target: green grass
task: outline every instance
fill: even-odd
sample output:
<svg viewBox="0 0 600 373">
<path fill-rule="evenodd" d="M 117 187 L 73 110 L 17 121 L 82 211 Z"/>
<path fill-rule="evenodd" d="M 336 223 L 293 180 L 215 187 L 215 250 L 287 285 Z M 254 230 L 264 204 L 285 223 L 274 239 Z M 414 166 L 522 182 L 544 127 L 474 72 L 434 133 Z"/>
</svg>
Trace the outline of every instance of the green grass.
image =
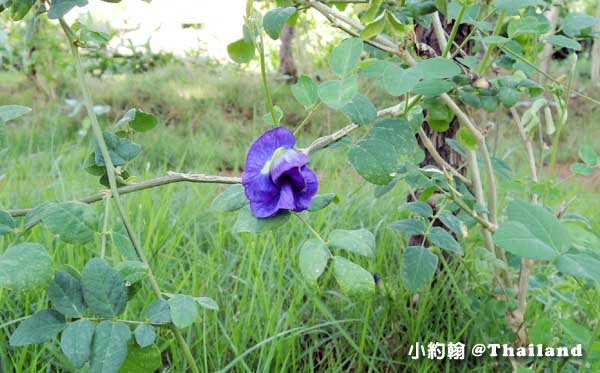
<svg viewBox="0 0 600 373">
<path fill-rule="evenodd" d="M 478 232 L 473 228 L 465 245 L 466 257 L 441 262 L 432 287 L 416 296 L 405 291 L 401 283 L 401 257 L 404 247 L 403 237 L 386 226 L 401 216 L 398 208 L 406 199 L 406 188 L 401 184 L 381 198 L 374 198 L 374 187 L 367 184 L 347 165 L 344 148 L 319 151 L 311 161 L 320 178 L 320 193 L 337 192 L 341 201 L 321 211 L 304 215 L 313 227 L 324 235 L 334 229 L 368 228 L 378 237 L 374 258 L 351 258 L 383 279 L 376 295 L 369 299 L 349 298 L 342 294 L 329 272 L 316 288 L 305 284 L 298 271 L 298 250 L 303 241 L 313 237 L 295 218 L 276 231 L 259 235 L 231 233 L 236 214 L 218 213 L 210 209 L 211 200 L 223 190 L 222 186 L 179 183 L 124 196 L 125 204 L 163 291 L 215 298 L 221 309 L 217 312 L 205 311 L 197 324 L 184 331 L 201 371 L 216 371 L 226 367 L 234 371 L 421 371 L 472 372 L 505 371 L 511 368 L 508 360 L 475 359 L 469 356 L 462 364 L 448 360 L 410 359 L 407 354 L 412 343 L 461 341 L 469 346 L 475 343 L 510 343 L 513 338 L 504 321 L 505 303 L 490 298 L 493 288 L 488 267 L 481 253 Z M 91 82 L 95 103 L 111 105 L 112 111 L 101 120 L 106 127 L 132 106 L 158 114 L 162 122 L 155 131 L 135 136 L 144 149 L 130 170 L 140 180 L 161 176 L 169 170 L 240 175 L 247 145 L 266 128 L 261 119 L 265 111 L 258 76 L 224 68 L 210 70 L 169 67 L 142 75 L 111 77 Z M 83 172 L 83 162 L 91 150 L 91 134 L 78 132 L 85 127 L 84 112 L 70 118 L 63 102 L 45 99 L 21 78 L 0 81 L 0 102 L 32 105 L 33 113 L 8 126 L 9 146 L 0 165 L 0 206 L 4 209 L 32 207 L 49 200 L 74 200 L 102 189 L 95 178 Z M 56 343 L 10 349 L 7 340 L 16 325 L 0 328 L 0 371 L 37 372 L 71 371 Z M 100 237 L 83 247 L 64 244 L 39 226 L 22 236 L 12 235 L 0 237 L 0 248 L 22 241 L 41 242 L 49 251 L 57 270 L 64 262 L 80 270 L 91 257 L 98 256 Z M 48 307 L 44 292 L 18 293 L 0 289 L 0 324 Z M 561 192 L 549 201 L 555 206 L 575 193 L 580 195 L 572 210 L 592 217 L 595 230 L 600 228 L 596 193 L 566 183 L 558 186 Z M 345 119 L 326 110 L 320 110 L 299 139 L 301 145 L 343 126 Z M 184 372 L 187 368 L 171 332 L 162 330 L 158 342 L 168 372 Z M 285 111 L 285 123 L 299 123 L 305 114 L 293 100 L 287 85 L 273 84 L 274 100 Z M 141 320 L 150 302 L 155 299 L 148 285 L 132 298 L 122 319 Z M 594 325 L 593 313 L 585 306 L 556 306 L 555 315 L 577 318 L 583 325 Z M 556 292 L 582 297 L 581 290 L 571 280 L 552 284 Z M 561 361 L 537 361 L 537 368 L 560 369 Z M 557 282 L 554 270 L 542 266 L 536 274 Z M 80 97 L 73 82 L 68 82 L 64 97 Z M 111 245 L 106 257 L 115 264 L 122 259 Z M 523 192 L 508 187 L 501 200 Z M 562 342 L 566 336 L 557 328 L 554 333 Z M 516 155 L 508 160 L 514 165 L 522 163 Z M 111 223 L 117 220 L 114 206 L 110 212 Z M 540 309 L 540 300 L 533 300 L 534 312 Z M 591 293 L 592 299 L 598 300 L 598 293 Z M 103 212 L 101 202 L 94 207 Z"/>
</svg>

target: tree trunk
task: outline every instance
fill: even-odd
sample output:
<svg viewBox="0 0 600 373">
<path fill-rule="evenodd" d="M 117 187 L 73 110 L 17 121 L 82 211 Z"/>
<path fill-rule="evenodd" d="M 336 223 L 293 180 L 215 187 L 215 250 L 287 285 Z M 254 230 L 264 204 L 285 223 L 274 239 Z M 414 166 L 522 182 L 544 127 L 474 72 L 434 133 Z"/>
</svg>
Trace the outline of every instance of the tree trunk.
<svg viewBox="0 0 600 373">
<path fill-rule="evenodd" d="M 592 82 L 598 83 L 597 82 L 600 77 L 600 39 L 596 38 L 594 41 L 593 45 L 591 58 L 592 60 L 591 72 L 591 76 Z M 600 17 L 600 2 L 598 2 L 596 10 L 596 17 Z M 596 28 L 599 33 L 600 31 L 600 24 Z"/>
<path fill-rule="evenodd" d="M 453 139 L 461 125 L 456 116 L 451 123 L 448 130 L 444 132 L 438 132 L 430 128 L 426 121 L 423 125 L 423 129 L 435 147 L 440 156 L 453 167 L 460 170 L 460 167 L 463 162 L 462 156 L 449 146 L 445 139 Z M 424 51 L 430 50 L 430 54 L 436 53 L 434 55 L 422 55 L 421 58 L 433 58 L 435 55 L 440 56 L 442 53 L 437 36 L 432 27 L 426 29 L 417 24 L 415 27 L 416 42 L 424 44 L 432 48 L 423 48 Z M 455 43 L 460 45 L 470 31 L 470 25 L 463 24 L 459 28 L 455 39 Z M 425 150 L 425 159 L 420 165 L 421 167 L 429 165 L 433 165 L 437 167 L 437 164 L 429 152 L 423 146 L 419 138 L 419 145 Z M 424 236 L 412 236 L 409 240 L 409 245 L 421 245 Z M 446 23 L 442 17 L 441 22 L 446 34 L 450 34 L 453 23 Z M 440 221 L 434 221 L 433 226 L 444 226 Z M 467 44 L 463 48 L 468 54 L 471 47 Z"/>
<path fill-rule="evenodd" d="M 552 57 L 553 45 L 549 43 L 546 43 L 540 57 L 541 60 L 540 69 L 547 74 L 549 67 Z M 558 16 L 560 12 L 560 8 L 554 5 L 549 12 L 547 12 L 546 16 L 550 24 L 550 29 L 546 35 L 550 35 L 554 34 L 558 19 Z M 542 76 L 541 79 L 542 81 L 546 78 Z"/>
<path fill-rule="evenodd" d="M 283 28 L 280 36 L 281 44 L 279 52 L 280 61 L 280 65 L 279 69 L 282 75 L 284 75 L 290 83 L 296 82 L 297 78 L 297 68 L 296 68 L 292 50 L 292 44 L 295 30 L 294 26 L 285 25 Z"/>
</svg>

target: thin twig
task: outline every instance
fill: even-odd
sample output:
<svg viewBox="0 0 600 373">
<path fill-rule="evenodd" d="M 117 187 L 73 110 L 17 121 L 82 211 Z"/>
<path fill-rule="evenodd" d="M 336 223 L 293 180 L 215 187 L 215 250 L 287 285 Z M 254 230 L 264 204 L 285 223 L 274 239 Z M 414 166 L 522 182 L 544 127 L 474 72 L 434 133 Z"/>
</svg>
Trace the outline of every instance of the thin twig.
<svg viewBox="0 0 600 373">
<path fill-rule="evenodd" d="M 434 160 L 442 169 L 447 170 L 454 176 L 458 178 L 467 185 L 471 185 L 471 180 L 470 180 L 459 172 L 453 167 L 445 160 L 441 156 L 421 126 L 417 133 L 423 145 L 428 151 Z"/>
<path fill-rule="evenodd" d="M 241 178 L 225 176 L 188 173 L 168 172 L 168 175 L 148 180 L 118 188 L 118 193 L 122 195 L 173 183 L 182 182 L 207 183 L 214 184 L 237 184 L 241 183 Z M 80 199 L 79 202 L 90 204 L 100 201 L 108 195 L 111 196 L 109 191 L 103 191 Z M 34 209 L 28 208 L 26 209 L 20 209 L 10 210 L 9 214 L 14 217 L 24 216 Z"/>
</svg>

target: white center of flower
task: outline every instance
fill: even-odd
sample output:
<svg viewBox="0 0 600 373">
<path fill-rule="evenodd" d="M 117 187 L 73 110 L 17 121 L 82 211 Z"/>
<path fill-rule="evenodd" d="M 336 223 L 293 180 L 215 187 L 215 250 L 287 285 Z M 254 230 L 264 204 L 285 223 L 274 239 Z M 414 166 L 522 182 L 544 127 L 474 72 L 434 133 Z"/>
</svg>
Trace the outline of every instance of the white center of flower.
<svg viewBox="0 0 600 373">
<path fill-rule="evenodd" d="M 270 160 L 267 161 L 261 170 L 261 174 L 267 174 L 270 172 L 272 164 L 273 164 L 274 160 L 288 150 L 288 149 L 284 147 L 280 147 L 275 150 Z"/>
</svg>

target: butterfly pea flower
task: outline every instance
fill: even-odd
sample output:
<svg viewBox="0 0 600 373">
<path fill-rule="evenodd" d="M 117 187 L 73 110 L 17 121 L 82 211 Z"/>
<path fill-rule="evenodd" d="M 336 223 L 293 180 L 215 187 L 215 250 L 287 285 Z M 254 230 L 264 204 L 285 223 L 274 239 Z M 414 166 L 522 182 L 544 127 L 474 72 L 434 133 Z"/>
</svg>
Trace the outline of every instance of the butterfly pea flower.
<svg viewBox="0 0 600 373">
<path fill-rule="evenodd" d="M 310 160 L 307 155 L 293 148 L 296 140 L 291 131 L 283 127 L 278 127 L 267 131 L 254 141 L 250 147 L 246 156 L 245 167 L 242 177 L 242 183 L 253 215 L 258 218 L 265 218 L 273 216 L 281 211 L 290 210 L 298 212 L 308 209 L 310 203 L 318 188 L 318 182 L 316 174 L 307 166 Z"/>
</svg>

